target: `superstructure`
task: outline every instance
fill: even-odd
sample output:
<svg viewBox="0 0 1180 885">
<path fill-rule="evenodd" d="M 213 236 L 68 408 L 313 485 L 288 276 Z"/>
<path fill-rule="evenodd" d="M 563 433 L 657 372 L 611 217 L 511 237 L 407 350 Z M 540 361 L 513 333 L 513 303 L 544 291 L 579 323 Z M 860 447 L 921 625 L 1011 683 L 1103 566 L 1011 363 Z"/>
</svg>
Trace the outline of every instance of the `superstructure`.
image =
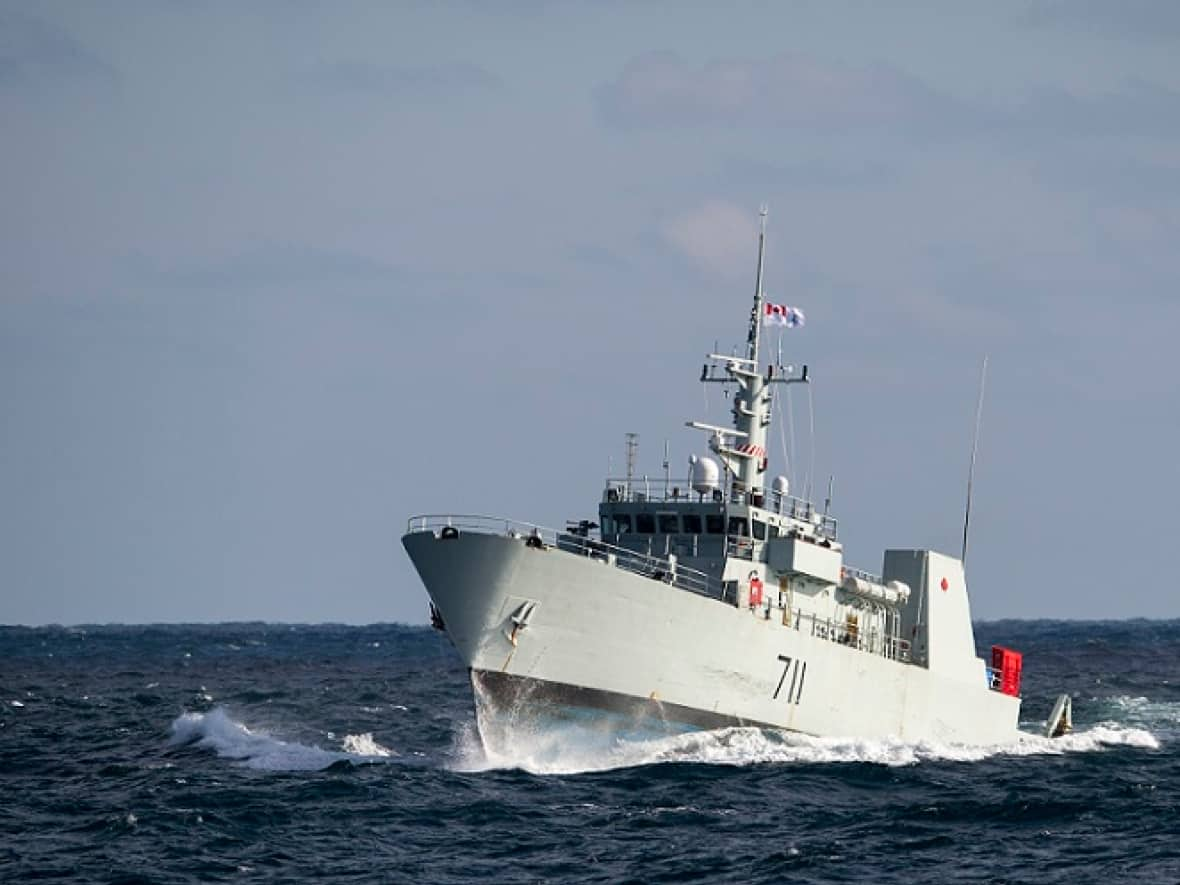
<svg viewBox="0 0 1180 885">
<path fill-rule="evenodd" d="M 977 656 L 962 560 L 926 549 L 886 550 L 877 575 L 847 565 L 835 517 L 804 498 L 794 497 L 784 476 L 768 480 L 767 441 L 776 386 L 809 383 L 808 370 L 761 361 L 762 324 L 785 308 L 767 303 L 763 290 L 766 210 L 759 232 L 756 284 L 743 355 L 709 354 L 700 374 L 702 383 L 729 385 L 732 426 L 687 422 L 706 434 L 711 456 L 692 457 L 687 479 L 656 482 L 628 475 L 606 480 L 596 522 L 581 520 L 560 531 L 498 517 L 450 514 L 411 517 L 403 542 L 429 594 L 436 625 L 445 629 L 468 668 L 479 700 L 493 712 L 525 717 L 567 712 L 601 714 L 671 728 L 761 725 L 823 736 L 887 736 L 989 744 L 1015 739 L 1020 708 L 1020 655 L 997 647 L 989 662 Z"/>
</svg>

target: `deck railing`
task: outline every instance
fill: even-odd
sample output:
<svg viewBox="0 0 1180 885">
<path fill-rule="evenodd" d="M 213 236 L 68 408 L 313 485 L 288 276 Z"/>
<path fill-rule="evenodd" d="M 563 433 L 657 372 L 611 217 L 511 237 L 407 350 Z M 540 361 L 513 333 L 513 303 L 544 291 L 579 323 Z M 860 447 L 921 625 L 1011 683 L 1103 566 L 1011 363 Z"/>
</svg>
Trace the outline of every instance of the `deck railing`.
<svg viewBox="0 0 1180 885">
<path fill-rule="evenodd" d="M 727 557 L 743 559 L 753 561 L 765 561 L 763 550 L 766 542 L 744 537 L 727 536 L 725 552 Z"/>
<path fill-rule="evenodd" d="M 671 585 L 677 588 L 737 606 L 737 582 L 729 582 L 730 587 L 701 571 L 683 566 L 672 559 L 654 556 L 619 547 L 570 531 L 559 531 L 534 524 L 492 516 L 464 514 L 413 515 L 407 522 L 407 533 L 430 531 L 441 538 L 446 530 L 501 536 L 520 540 L 523 544 L 554 549 L 581 556 Z M 825 618 L 797 608 L 783 616 L 783 625 L 815 637 L 902 662 L 911 662 L 911 650 L 909 641 L 872 629 L 860 630 L 850 626 L 846 620 Z M 880 583 L 880 579 L 865 572 L 845 569 L 856 575 Z M 771 618 L 772 607 L 755 609 L 757 616 Z"/>
<path fill-rule="evenodd" d="M 652 578 L 699 595 L 720 600 L 725 597 L 722 582 L 701 571 L 681 565 L 674 560 L 629 550 L 569 531 L 560 531 L 530 523 L 490 516 L 465 514 L 447 515 L 415 515 L 408 520 L 407 532 L 429 531 L 439 534 L 445 529 L 503 536 L 589 558 L 633 573 Z"/>
<path fill-rule="evenodd" d="M 815 526 L 817 533 L 833 540 L 837 539 L 838 525 L 836 518 L 818 511 L 812 502 L 763 488 L 746 491 L 731 489 L 728 494 L 719 488 L 707 493 L 700 493 L 693 490 L 688 479 L 653 479 L 649 477 L 633 478 L 629 480 L 622 478 L 607 478 L 602 499 L 607 503 L 667 503 L 708 502 L 753 506 Z"/>
<path fill-rule="evenodd" d="M 807 631 L 811 636 L 905 663 L 911 662 L 911 645 L 909 641 L 871 627 L 864 629 L 849 624 L 846 620 L 822 618 L 813 613 L 804 612 L 797 608 L 791 615 L 790 625 L 800 632 Z"/>
<path fill-rule="evenodd" d="M 859 569 L 844 565 L 840 576 L 845 577 L 851 576 L 870 583 L 880 585 L 884 584 L 884 580 L 881 576 Z"/>
</svg>

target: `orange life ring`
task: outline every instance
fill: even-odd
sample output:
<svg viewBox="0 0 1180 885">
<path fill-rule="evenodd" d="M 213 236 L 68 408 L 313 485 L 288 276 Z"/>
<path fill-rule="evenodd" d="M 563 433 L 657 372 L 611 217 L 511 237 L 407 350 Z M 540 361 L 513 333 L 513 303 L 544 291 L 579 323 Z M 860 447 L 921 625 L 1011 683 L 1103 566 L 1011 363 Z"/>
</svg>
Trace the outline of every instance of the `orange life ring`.
<svg viewBox="0 0 1180 885">
<path fill-rule="evenodd" d="M 749 577 L 750 593 L 749 597 L 751 608 L 761 607 L 763 599 L 763 583 L 756 572 L 751 572 Z"/>
</svg>

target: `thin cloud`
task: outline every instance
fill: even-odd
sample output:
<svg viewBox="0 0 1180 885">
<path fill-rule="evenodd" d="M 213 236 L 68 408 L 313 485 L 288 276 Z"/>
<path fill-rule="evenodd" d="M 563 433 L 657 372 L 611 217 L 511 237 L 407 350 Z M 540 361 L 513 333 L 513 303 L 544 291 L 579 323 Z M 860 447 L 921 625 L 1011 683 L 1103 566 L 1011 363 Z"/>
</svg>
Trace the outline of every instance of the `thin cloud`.
<svg viewBox="0 0 1180 885">
<path fill-rule="evenodd" d="M 1105 0 L 1053 0 L 1030 5 L 1018 18 L 1018 24 L 1035 28 L 1065 28 L 1097 32 L 1107 37 L 1172 41 L 1180 37 L 1180 5 L 1172 0 L 1120 0 L 1116 3 Z"/>
<path fill-rule="evenodd" d="M 927 125 L 942 116 L 956 112 L 955 102 L 901 71 L 885 65 L 859 66 L 828 62 L 801 55 L 784 55 L 758 61 L 722 60 L 695 67 L 674 54 L 658 53 L 639 57 L 628 63 L 616 80 L 601 87 L 597 94 L 598 110 L 604 122 L 622 128 L 677 127 L 707 124 L 728 125 L 757 122 L 831 130 L 890 127 L 908 124 Z"/>
<path fill-rule="evenodd" d="M 500 87 L 503 83 L 498 76 L 483 67 L 467 63 L 451 63 L 422 66 L 394 66 L 352 61 L 343 61 L 323 64 L 304 70 L 298 78 L 300 83 L 333 92 L 377 95 L 406 94 L 418 95 L 492 90 Z"/>
<path fill-rule="evenodd" d="M 363 255 L 304 246 L 279 244 L 275 245 L 260 245 L 228 256 L 165 264 L 140 257 L 129 261 L 132 274 L 153 283 L 189 289 L 219 290 L 240 287 L 281 286 L 304 286 L 310 283 L 348 283 L 391 282 L 405 278 L 403 269 Z"/>
<path fill-rule="evenodd" d="M 990 103 L 964 99 L 938 91 L 908 73 L 884 64 L 857 65 L 827 61 L 801 55 L 784 55 L 762 60 L 723 60 L 696 66 L 671 53 L 642 55 L 628 63 L 616 79 L 598 88 L 596 95 L 598 115 L 606 125 L 621 129 L 693 129 L 759 125 L 801 130 L 814 135 L 862 134 L 866 132 L 905 136 L 915 134 L 979 138 L 1024 138 L 1030 135 L 1058 136 L 1141 135 L 1180 135 L 1180 91 L 1142 80 L 1128 81 L 1104 92 L 1086 94 L 1047 88 L 1007 96 Z"/>
<path fill-rule="evenodd" d="M 1124 137 L 1129 135 L 1170 136 L 1180 135 L 1180 92 L 1152 83 L 1134 81 L 1123 84 L 1118 90 L 1098 94 L 1082 95 L 1059 89 L 1038 91 L 1007 110 L 996 112 L 996 123 L 1014 132 L 1085 136 L 1115 135 Z"/>
<path fill-rule="evenodd" d="M 306 293 L 309 286 L 329 287 L 324 291 L 349 291 L 394 297 L 428 299 L 444 294 L 449 298 L 478 301 L 484 288 L 503 287 L 517 294 L 552 290 L 554 280 L 532 272 L 508 272 L 487 268 L 464 270 L 415 267 L 392 263 L 357 252 L 290 243 L 286 244 L 260 244 L 222 256 L 196 256 L 166 263 L 144 255 L 126 256 L 123 263 L 125 281 L 149 285 L 153 290 L 168 289 L 216 293 L 247 290 L 288 289 L 294 293 Z"/>
<path fill-rule="evenodd" d="M 118 79 L 114 68 L 63 30 L 42 21 L 9 11 L 0 14 L 0 87 L 79 81 L 109 85 Z"/>
<path fill-rule="evenodd" d="M 667 244 L 705 269 L 719 276 L 732 277 L 749 272 L 757 238 L 757 230 L 754 212 L 726 202 L 713 201 L 681 213 L 667 220 L 661 228 L 662 237 Z"/>
</svg>

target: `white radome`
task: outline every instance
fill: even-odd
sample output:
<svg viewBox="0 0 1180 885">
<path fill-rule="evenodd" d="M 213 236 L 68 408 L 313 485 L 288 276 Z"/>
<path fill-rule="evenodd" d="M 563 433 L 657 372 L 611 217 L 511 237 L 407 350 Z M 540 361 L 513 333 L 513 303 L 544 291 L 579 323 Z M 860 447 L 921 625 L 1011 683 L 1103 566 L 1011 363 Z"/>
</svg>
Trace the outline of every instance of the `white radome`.
<svg viewBox="0 0 1180 885">
<path fill-rule="evenodd" d="M 691 455 L 689 459 L 690 471 L 690 480 L 693 490 L 701 494 L 707 494 L 718 488 L 720 484 L 720 468 L 716 461 L 708 457 L 699 458 L 695 455 Z"/>
</svg>

